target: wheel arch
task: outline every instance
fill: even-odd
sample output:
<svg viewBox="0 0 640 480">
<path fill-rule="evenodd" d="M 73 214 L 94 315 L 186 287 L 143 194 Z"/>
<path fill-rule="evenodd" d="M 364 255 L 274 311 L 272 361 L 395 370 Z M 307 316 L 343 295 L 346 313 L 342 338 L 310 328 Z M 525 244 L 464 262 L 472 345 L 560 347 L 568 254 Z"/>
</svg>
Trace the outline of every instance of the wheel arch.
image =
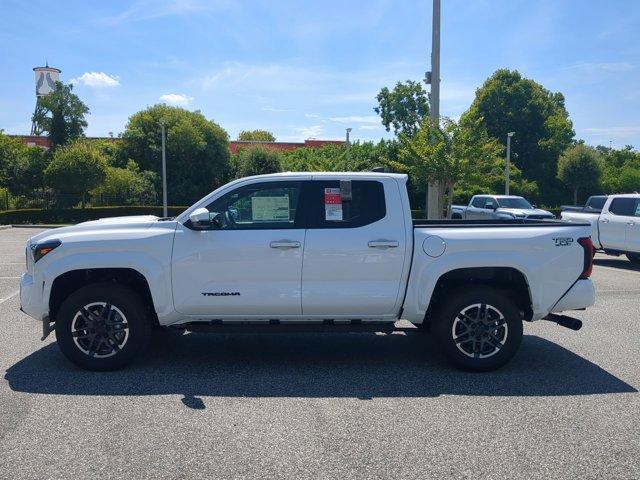
<svg viewBox="0 0 640 480">
<path fill-rule="evenodd" d="M 425 321 L 429 322 L 431 313 L 442 302 L 446 301 L 447 296 L 452 292 L 464 288 L 471 288 L 478 286 L 491 287 L 497 291 L 507 293 L 521 312 L 524 320 L 531 320 L 533 315 L 532 296 L 529 284 L 524 273 L 514 267 L 496 266 L 484 266 L 482 267 L 469 267 L 450 270 L 442 274 L 438 279 L 432 293 L 426 315 Z"/>
<path fill-rule="evenodd" d="M 77 269 L 68 271 L 58 276 L 53 280 L 49 297 L 49 320 L 54 322 L 60 307 L 66 298 L 81 287 L 91 284 L 96 283 L 112 282 L 129 287 L 138 295 L 149 309 L 149 311 L 153 316 L 155 323 L 157 320 L 151 290 L 147 278 L 137 270 L 132 268 L 87 268 L 83 269 Z"/>
</svg>

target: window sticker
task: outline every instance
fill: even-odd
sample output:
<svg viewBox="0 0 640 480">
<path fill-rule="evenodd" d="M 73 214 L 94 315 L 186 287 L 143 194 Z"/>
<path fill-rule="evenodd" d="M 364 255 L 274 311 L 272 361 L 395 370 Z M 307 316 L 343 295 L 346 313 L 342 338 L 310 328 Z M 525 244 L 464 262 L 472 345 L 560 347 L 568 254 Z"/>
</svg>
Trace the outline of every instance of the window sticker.
<svg viewBox="0 0 640 480">
<path fill-rule="evenodd" d="M 343 221 L 343 212 L 342 203 L 341 192 L 340 188 L 324 188 L 325 221 Z"/>
<path fill-rule="evenodd" d="M 289 196 L 272 197 L 251 197 L 252 206 L 252 220 L 256 222 L 290 221 Z"/>
</svg>

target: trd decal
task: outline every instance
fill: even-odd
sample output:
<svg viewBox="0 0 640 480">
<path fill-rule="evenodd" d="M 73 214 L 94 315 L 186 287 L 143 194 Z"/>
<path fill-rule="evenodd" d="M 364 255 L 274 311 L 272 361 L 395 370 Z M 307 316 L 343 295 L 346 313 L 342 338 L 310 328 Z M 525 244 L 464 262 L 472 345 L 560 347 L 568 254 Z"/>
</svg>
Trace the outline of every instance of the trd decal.
<svg viewBox="0 0 640 480">
<path fill-rule="evenodd" d="M 241 296 L 240 292 L 202 292 L 202 295 L 206 297 L 213 296 Z"/>
<path fill-rule="evenodd" d="M 573 243 L 574 239 L 570 237 L 563 237 L 561 238 L 555 238 L 551 239 L 555 242 L 555 246 L 558 247 L 565 246 L 569 246 Z"/>
</svg>

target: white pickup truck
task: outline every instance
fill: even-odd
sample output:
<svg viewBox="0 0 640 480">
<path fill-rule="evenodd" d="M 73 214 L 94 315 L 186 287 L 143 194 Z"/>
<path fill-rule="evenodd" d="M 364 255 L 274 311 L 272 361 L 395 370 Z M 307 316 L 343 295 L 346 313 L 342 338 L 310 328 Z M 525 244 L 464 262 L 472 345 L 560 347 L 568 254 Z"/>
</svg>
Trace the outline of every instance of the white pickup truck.
<svg viewBox="0 0 640 480">
<path fill-rule="evenodd" d="M 608 254 L 618 256 L 624 253 L 632 263 L 640 264 L 640 194 L 632 194 L 612 195 L 608 196 L 601 207 L 601 211 L 585 209 L 581 211 L 568 210 L 566 209 L 561 212 L 561 219 L 567 222 L 588 222 L 591 226 L 591 235 L 596 249 L 601 250 Z"/>
<path fill-rule="evenodd" d="M 580 321 L 557 312 L 587 308 L 594 303 L 595 291 L 591 281 L 592 249 L 588 224 L 570 224 L 553 221 L 412 221 L 405 175 L 381 173 L 287 173 L 243 178 L 217 189 L 174 219 L 149 216 L 109 218 L 46 231 L 31 238 L 26 245 L 27 270 L 21 278 L 21 310 L 43 323 L 43 339 L 54 329 L 60 349 L 70 360 L 87 369 L 106 370 L 123 367 L 146 345 L 154 326 L 213 332 L 431 332 L 447 358 L 462 369 L 489 370 L 505 364 L 517 351 L 523 334 L 522 322 L 546 318 L 577 331 Z M 408 327 L 394 324 L 399 318 L 414 323 Z"/>
<path fill-rule="evenodd" d="M 479 219 L 483 220 L 492 219 L 529 219 L 542 220 L 555 219 L 555 216 L 549 211 L 538 209 L 521 196 L 503 195 L 474 195 L 470 200 L 468 206 L 454 205 L 451 208 L 451 219 Z"/>
</svg>

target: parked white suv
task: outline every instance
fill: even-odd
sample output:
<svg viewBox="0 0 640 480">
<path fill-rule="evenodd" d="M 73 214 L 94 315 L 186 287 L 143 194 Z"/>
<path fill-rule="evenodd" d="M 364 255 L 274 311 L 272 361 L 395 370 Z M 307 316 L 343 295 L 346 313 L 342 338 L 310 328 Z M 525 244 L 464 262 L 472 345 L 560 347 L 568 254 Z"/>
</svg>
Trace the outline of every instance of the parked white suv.
<svg viewBox="0 0 640 480">
<path fill-rule="evenodd" d="M 123 367 L 146 345 L 153 325 L 197 331 L 234 332 L 293 332 L 396 331 L 395 321 L 402 317 L 422 328 L 404 329 L 408 333 L 430 329 L 445 355 L 456 365 L 471 370 L 490 370 L 505 364 L 516 353 L 522 338 L 522 322 L 546 318 L 577 331 L 581 322 L 557 313 L 591 306 L 596 293 L 590 279 L 592 254 L 589 225 L 544 221 L 412 222 L 405 175 L 378 173 L 287 173 L 244 178 L 221 187 L 174 219 L 145 216 L 103 219 L 39 233 L 27 242 L 27 272 L 21 277 L 21 309 L 43 324 L 43 338 L 54 328 L 61 351 L 75 363 L 87 369 L 104 370 Z"/>
<path fill-rule="evenodd" d="M 453 205 L 451 209 L 451 219 L 511 219 L 515 218 L 520 219 L 554 219 L 555 217 L 551 212 L 544 210 L 538 209 L 521 196 L 497 195 L 475 195 L 470 200 L 468 206 Z"/>
</svg>

